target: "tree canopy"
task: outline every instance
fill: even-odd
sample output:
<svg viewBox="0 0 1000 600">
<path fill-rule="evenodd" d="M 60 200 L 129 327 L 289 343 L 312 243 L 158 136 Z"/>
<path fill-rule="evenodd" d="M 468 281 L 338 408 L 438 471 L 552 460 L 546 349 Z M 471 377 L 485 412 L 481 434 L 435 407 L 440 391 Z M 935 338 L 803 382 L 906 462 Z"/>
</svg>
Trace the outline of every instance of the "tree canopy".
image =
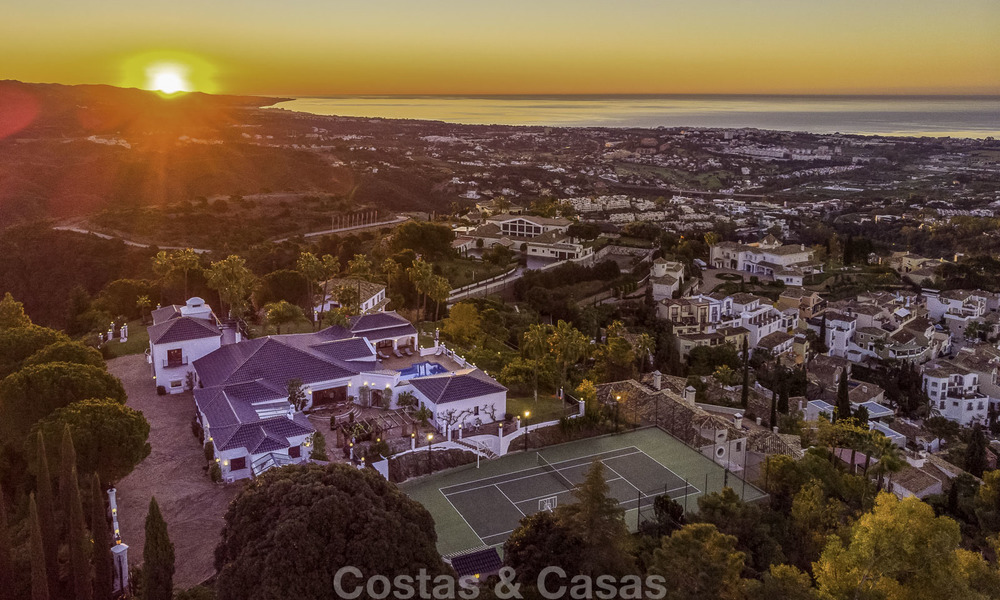
<svg viewBox="0 0 1000 600">
<path fill-rule="evenodd" d="M 120 381 L 100 368 L 88 365 L 58 362 L 30 366 L 8 376 L 0 382 L 0 440 L 6 443 L 19 444 L 27 434 L 31 426 L 57 409 L 82 400 L 93 398 L 105 398 L 123 405 L 126 400 L 126 393 Z"/>
<path fill-rule="evenodd" d="M 446 569 L 436 550 L 436 536 L 433 520 L 427 510 L 371 469 L 359 470 L 343 464 L 293 465 L 268 471 L 240 492 L 229 506 L 216 556 L 218 599 L 223 600 L 270 598 L 325 599 L 330 597 L 335 573 L 342 566 L 353 565 L 365 574 L 416 574 L 422 567 L 433 577 Z"/>
<path fill-rule="evenodd" d="M 103 369 L 107 368 L 104 359 L 99 351 L 80 342 L 70 341 L 61 341 L 49 345 L 34 353 L 23 362 L 22 366 L 30 366 L 54 362 L 63 362 L 94 366 Z"/>
<path fill-rule="evenodd" d="M 26 453 L 33 454 L 36 446 L 33 442 L 37 433 L 42 432 L 49 450 L 48 465 L 59 465 L 59 456 L 52 451 L 65 428 L 69 428 L 76 453 L 76 466 L 79 473 L 98 473 L 102 483 L 108 484 L 125 476 L 149 454 L 151 449 L 148 440 L 150 427 L 142 413 L 111 399 L 88 399 L 59 408 L 33 426 L 26 447 Z"/>
</svg>

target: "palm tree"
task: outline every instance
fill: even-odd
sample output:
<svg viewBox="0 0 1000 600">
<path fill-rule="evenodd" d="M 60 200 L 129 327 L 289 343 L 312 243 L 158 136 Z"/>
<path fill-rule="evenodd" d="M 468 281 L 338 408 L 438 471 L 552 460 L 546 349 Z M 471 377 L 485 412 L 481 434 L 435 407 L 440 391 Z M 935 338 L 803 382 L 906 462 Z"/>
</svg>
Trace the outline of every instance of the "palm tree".
<svg viewBox="0 0 1000 600">
<path fill-rule="evenodd" d="M 388 299 L 390 293 L 391 281 L 398 276 L 401 270 L 401 267 L 399 263 L 390 257 L 385 259 L 382 263 L 381 268 L 386 280 L 386 296 Z"/>
<path fill-rule="evenodd" d="M 147 308 L 151 307 L 152 303 L 148 295 L 142 295 L 137 298 L 136 303 L 137 306 L 140 310 L 140 319 L 142 324 L 145 324 L 146 320 L 145 317 Z"/>
<path fill-rule="evenodd" d="M 159 251 L 153 258 L 153 266 L 154 272 L 162 278 L 171 277 L 179 273 L 183 275 L 184 291 L 184 298 L 187 300 L 189 292 L 188 286 L 189 272 L 200 269 L 200 256 L 192 249 L 188 248 L 168 253 L 165 251 Z"/>
<path fill-rule="evenodd" d="M 532 324 L 526 332 L 521 336 L 521 350 L 522 354 L 537 362 L 533 370 L 534 390 L 534 398 L 537 403 L 538 396 L 538 378 L 539 364 L 541 360 L 549 350 L 549 342 L 550 328 L 548 325 L 537 323 L 539 324 Z"/>
<path fill-rule="evenodd" d="M 263 308 L 267 322 L 276 327 L 277 332 L 280 336 L 282 325 L 291 324 L 301 320 L 306 320 L 301 308 L 284 300 L 279 301 L 266 304 Z"/>
<path fill-rule="evenodd" d="M 435 310 L 435 321 L 437 321 L 439 316 L 439 310 L 441 301 L 447 301 L 451 292 L 451 286 L 448 280 L 442 276 L 434 276 L 429 294 L 436 303 Z"/>
<path fill-rule="evenodd" d="M 647 362 L 655 350 L 655 342 L 651 335 L 647 333 L 643 333 L 638 336 L 636 343 L 636 350 L 639 360 L 639 368 L 640 374 L 643 373 Z"/>
<path fill-rule="evenodd" d="M 406 272 L 408 277 L 415 287 L 422 300 L 422 306 L 420 314 L 422 319 L 426 310 L 426 295 L 429 290 L 431 281 L 434 275 L 432 266 L 421 258 L 414 261 L 411 267 L 407 268 Z"/>
<path fill-rule="evenodd" d="M 901 451 L 890 439 L 884 436 L 877 436 L 873 441 L 873 449 L 878 461 L 873 469 L 878 478 L 877 487 L 877 491 L 882 491 L 885 482 L 884 479 L 888 474 L 889 484 L 891 486 L 891 475 L 901 470 L 906 464 Z"/>
<path fill-rule="evenodd" d="M 588 340 L 581 332 L 565 321 L 559 320 L 556 325 L 550 340 L 550 347 L 560 365 L 560 388 L 564 388 L 568 367 L 584 357 L 588 347 Z"/>
<path fill-rule="evenodd" d="M 311 252 L 301 252 L 296 262 L 296 268 L 306 281 L 307 285 L 307 301 L 310 321 L 314 321 L 314 308 L 316 304 L 315 300 L 314 287 L 322 277 L 324 269 L 322 261 L 316 255 Z"/>
<path fill-rule="evenodd" d="M 208 271 L 208 286 L 218 291 L 221 303 L 228 306 L 228 312 L 230 316 L 237 319 L 243 316 L 248 306 L 247 299 L 257 283 L 257 277 L 247 268 L 245 259 L 237 255 L 231 255 L 225 259 L 212 263 Z"/>
</svg>

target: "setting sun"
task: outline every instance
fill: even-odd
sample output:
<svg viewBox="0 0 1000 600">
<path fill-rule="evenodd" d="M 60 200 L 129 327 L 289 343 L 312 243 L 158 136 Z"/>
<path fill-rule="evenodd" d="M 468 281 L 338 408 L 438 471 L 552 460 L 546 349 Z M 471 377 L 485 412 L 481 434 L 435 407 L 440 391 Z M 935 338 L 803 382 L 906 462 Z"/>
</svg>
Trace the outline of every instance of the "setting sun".
<svg viewBox="0 0 1000 600">
<path fill-rule="evenodd" d="M 191 91 L 190 86 L 185 77 L 184 68 L 174 65 L 158 65 L 149 69 L 149 88 L 155 90 L 168 94 L 173 94 L 179 92 Z"/>
</svg>

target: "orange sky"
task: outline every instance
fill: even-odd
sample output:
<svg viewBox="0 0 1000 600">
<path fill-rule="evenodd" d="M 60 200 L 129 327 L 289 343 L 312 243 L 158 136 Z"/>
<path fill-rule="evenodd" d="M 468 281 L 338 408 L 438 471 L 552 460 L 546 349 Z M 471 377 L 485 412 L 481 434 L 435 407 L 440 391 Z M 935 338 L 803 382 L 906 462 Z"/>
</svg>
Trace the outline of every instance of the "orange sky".
<svg viewBox="0 0 1000 600">
<path fill-rule="evenodd" d="M 996 0 L 537 0 L 386 0 L 200 1 L 38 0 L 8 4 L 0 21 L 0 79 L 144 86 L 149 63 L 166 60 L 187 66 L 194 88 L 215 92 L 281 95 L 389 94 L 869 93 L 882 94 L 1000 94 L 1000 3 Z"/>
</svg>

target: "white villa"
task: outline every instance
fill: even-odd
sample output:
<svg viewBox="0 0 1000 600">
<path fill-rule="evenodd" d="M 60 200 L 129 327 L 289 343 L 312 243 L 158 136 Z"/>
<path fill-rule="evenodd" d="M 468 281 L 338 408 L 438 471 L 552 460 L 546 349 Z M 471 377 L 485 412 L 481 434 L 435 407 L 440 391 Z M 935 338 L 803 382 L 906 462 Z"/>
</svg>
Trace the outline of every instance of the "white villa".
<svg viewBox="0 0 1000 600">
<path fill-rule="evenodd" d="M 347 409 L 353 404 L 395 409 L 400 392 L 410 391 L 431 411 L 434 426 L 446 430 L 461 424 L 473 425 L 503 420 L 506 412 L 506 389 L 480 370 L 466 364 L 456 371 L 432 360 L 439 347 L 421 351 L 416 347 L 417 331 L 411 323 L 394 312 L 379 312 L 352 318 L 348 328 L 334 326 L 315 333 L 268 336 L 224 346 L 193 363 L 199 383 L 194 392 L 198 420 L 204 430 L 206 442 L 211 441 L 226 481 L 256 476 L 272 467 L 308 460 L 313 429 L 303 411 L 324 406 Z M 300 411 L 289 403 L 288 384 L 293 379 L 301 380 L 306 398 Z M 427 356 L 427 360 L 395 369 L 386 367 L 382 362 L 405 356 Z"/>
<path fill-rule="evenodd" d="M 650 282 L 654 301 L 658 301 L 673 297 L 680 290 L 685 278 L 684 272 L 685 270 L 683 263 L 659 258 L 654 261 L 650 273 Z"/>
<path fill-rule="evenodd" d="M 164 388 L 167 393 L 174 394 L 184 392 L 188 374 L 194 372 L 192 362 L 220 348 L 223 342 L 223 330 L 211 307 L 198 297 L 192 297 L 183 306 L 172 305 L 152 310 L 153 325 L 148 328 L 149 338 L 149 348 L 147 352 L 147 360 L 151 367 L 154 383 Z"/>
<path fill-rule="evenodd" d="M 823 272 L 823 265 L 815 261 L 813 251 L 803 245 L 783 244 L 771 234 L 759 242 L 751 244 L 745 244 L 734 242 L 720 242 L 712 246 L 710 252 L 710 262 L 713 267 L 734 269 L 747 272 L 758 277 L 783 281 L 786 285 L 802 287 L 805 275 Z"/>
</svg>

